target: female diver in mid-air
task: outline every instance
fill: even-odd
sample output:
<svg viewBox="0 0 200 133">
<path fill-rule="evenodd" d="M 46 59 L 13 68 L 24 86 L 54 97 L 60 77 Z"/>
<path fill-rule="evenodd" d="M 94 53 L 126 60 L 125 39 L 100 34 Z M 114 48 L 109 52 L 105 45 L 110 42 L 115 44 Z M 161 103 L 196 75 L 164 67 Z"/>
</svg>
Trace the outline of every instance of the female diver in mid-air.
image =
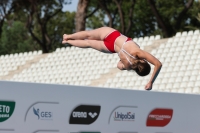
<svg viewBox="0 0 200 133">
<path fill-rule="evenodd" d="M 112 28 L 108 27 L 103 27 L 94 30 L 86 31 L 82 31 L 72 34 L 64 34 L 62 43 L 65 44 L 70 44 L 77 47 L 84 48 L 92 48 L 105 53 L 118 53 L 120 60 L 117 65 L 117 67 L 121 70 L 133 70 L 140 76 L 145 76 L 149 74 L 151 69 L 150 65 L 147 63 L 149 62 L 155 66 L 151 77 L 149 81 L 145 87 L 146 90 L 151 90 L 154 82 L 161 69 L 162 65 L 160 61 L 152 55 L 151 54 L 140 49 L 140 48 L 132 39 L 127 37 L 123 35 L 118 31 Z"/>
</svg>

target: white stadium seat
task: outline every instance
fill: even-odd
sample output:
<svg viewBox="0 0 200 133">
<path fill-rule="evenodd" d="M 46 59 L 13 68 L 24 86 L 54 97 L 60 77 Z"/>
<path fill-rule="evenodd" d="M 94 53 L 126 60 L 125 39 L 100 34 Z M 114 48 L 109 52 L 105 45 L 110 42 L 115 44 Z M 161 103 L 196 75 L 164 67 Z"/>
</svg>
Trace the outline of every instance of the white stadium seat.
<svg viewBox="0 0 200 133">
<path fill-rule="evenodd" d="M 161 38 L 161 36 L 160 35 L 156 35 L 155 38 L 155 40 L 157 40 Z"/>
<path fill-rule="evenodd" d="M 181 35 L 181 32 L 177 32 L 175 36 L 178 37 L 182 36 Z"/>
<path fill-rule="evenodd" d="M 191 35 L 193 35 L 193 31 L 189 31 L 188 33 L 189 37 Z"/>
<path fill-rule="evenodd" d="M 185 31 L 186 32 L 182 32 L 181 36 L 185 36 L 183 37 L 187 36 L 187 32 Z"/>
<path fill-rule="evenodd" d="M 184 88 L 180 88 L 180 90 L 179 88 L 177 92 L 180 93 L 185 93 L 185 89 Z"/>
<path fill-rule="evenodd" d="M 200 31 L 199 30 L 195 30 L 194 33 L 194 35 L 199 35 L 200 33 Z"/>
<path fill-rule="evenodd" d="M 148 41 L 149 39 L 149 37 L 147 35 L 145 38 L 144 36 L 144 41 Z"/>
<path fill-rule="evenodd" d="M 186 88 L 185 93 L 192 93 L 192 88 Z"/>
<path fill-rule="evenodd" d="M 198 93 L 196 94 L 200 93 L 200 88 L 198 87 L 194 87 L 192 92 L 194 93 Z"/>
<path fill-rule="evenodd" d="M 156 38 L 154 36 L 150 36 L 149 40 L 152 41 Z"/>
</svg>

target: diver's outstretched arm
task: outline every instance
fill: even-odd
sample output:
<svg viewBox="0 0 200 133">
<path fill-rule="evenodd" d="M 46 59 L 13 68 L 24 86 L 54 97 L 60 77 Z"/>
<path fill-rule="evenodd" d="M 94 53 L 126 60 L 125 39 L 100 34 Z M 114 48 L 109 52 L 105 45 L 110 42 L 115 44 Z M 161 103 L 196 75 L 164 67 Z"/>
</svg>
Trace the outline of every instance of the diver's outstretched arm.
<svg viewBox="0 0 200 133">
<path fill-rule="evenodd" d="M 146 90 L 151 90 L 152 88 L 152 86 L 158 75 L 162 67 L 162 64 L 159 60 L 149 53 L 142 50 L 139 50 L 137 53 L 137 55 L 139 58 L 147 60 L 149 62 L 154 65 L 154 69 L 151 77 L 149 81 L 145 87 Z"/>
</svg>

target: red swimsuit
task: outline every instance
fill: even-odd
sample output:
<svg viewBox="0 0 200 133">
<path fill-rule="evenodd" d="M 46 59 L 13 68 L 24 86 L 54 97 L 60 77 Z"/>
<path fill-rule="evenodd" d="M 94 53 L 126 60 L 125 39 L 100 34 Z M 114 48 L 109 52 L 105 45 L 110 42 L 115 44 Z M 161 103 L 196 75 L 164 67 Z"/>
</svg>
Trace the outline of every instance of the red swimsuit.
<svg viewBox="0 0 200 133">
<path fill-rule="evenodd" d="M 115 41 L 118 37 L 122 35 L 119 31 L 116 30 L 112 32 L 105 37 L 104 40 L 103 39 L 105 45 L 110 52 L 115 53 L 116 53 L 114 49 Z M 131 38 L 127 38 L 126 42 L 133 39 L 131 39 Z"/>
</svg>

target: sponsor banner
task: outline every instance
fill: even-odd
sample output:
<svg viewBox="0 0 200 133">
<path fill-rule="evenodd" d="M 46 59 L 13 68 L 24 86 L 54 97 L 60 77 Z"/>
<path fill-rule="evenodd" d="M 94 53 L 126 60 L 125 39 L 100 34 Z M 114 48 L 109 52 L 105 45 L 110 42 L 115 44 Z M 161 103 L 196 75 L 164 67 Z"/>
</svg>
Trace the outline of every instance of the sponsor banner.
<svg viewBox="0 0 200 133">
<path fill-rule="evenodd" d="M 13 101 L 0 101 L 0 122 L 3 122 L 9 119 L 12 115 L 14 111 L 15 107 L 15 102 Z"/>
<path fill-rule="evenodd" d="M 1 90 L 0 111 L 1 116 L 5 115 L 6 119 L 0 117 L 0 133 L 8 132 L 17 133 L 88 133 L 164 133 L 198 133 L 200 129 L 199 125 L 200 121 L 198 113 L 200 112 L 200 106 L 198 106 L 198 102 L 200 99 L 200 95 L 178 94 L 165 93 L 128 90 L 106 89 L 91 87 L 70 86 L 64 85 L 55 85 L 26 83 L 4 82 L 0 81 L 1 85 L 0 86 Z M 41 100 L 41 103 L 36 101 Z M 13 99 L 9 101 L 10 97 Z"/>
<path fill-rule="evenodd" d="M 71 112 L 71 113 L 69 121 L 69 124 L 83 124 L 87 125 L 91 124 L 95 122 L 99 116 L 101 108 L 101 106 L 97 105 L 81 105 L 77 107 Z"/>
<path fill-rule="evenodd" d="M 29 107 L 26 113 L 25 118 L 24 120 L 27 121 L 53 121 L 55 116 L 55 114 L 58 104 L 57 102 L 39 102 L 35 103 Z"/>
<path fill-rule="evenodd" d="M 111 112 L 111 114 L 109 120 L 110 121 L 107 123 L 111 124 L 109 123 L 122 122 L 134 122 L 136 120 L 136 116 L 137 106 L 120 106 L 116 108 Z"/>
<path fill-rule="evenodd" d="M 159 127 L 163 127 L 167 125 L 168 125 L 172 118 L 173 114 L 173 109 L 157 108 L 153 110 L 149 113 L 149 114 L 147 118 L 146 125 L 147 126 Z"/>
</svg>

